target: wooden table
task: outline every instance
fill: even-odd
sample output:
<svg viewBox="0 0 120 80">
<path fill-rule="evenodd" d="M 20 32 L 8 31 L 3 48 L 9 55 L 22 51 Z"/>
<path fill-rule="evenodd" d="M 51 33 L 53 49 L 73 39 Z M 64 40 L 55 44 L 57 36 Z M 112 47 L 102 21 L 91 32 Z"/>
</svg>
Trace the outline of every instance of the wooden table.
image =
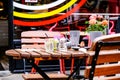
<svg viewBox="0 0 120 80">
<path fill-rule="evenodd" d="M 34 58 L 41 60 L 58 60 L 62 58 L 63 59 L 69 59 L 76 58 L 81 59 L 79 58 L 84 58 L 89 55 L 86 54 L 78 51 L 75 51 L 71 49 L 65 52 L 56 51 L 52 52 L 48 52 L 50 53 L 46 52 L 43 48 L 39 49 L 11 49 L 6 51 L 6 55 L 11 56 L 15 59 L 21 59 L 25 58 L 25 59 L 29 60 L 29 61 L 31 64 L 36 70 L 37 71 L 39 71 L 37 72 L 47 80 L 50 80 L 48 76 L 47 76 L 43 70 L 40 69 L 42 68 L 40 68 L 35 64 L 34 63 Z M 67 78 L 70 78 L 75 72 L 74 70 L 73 73 Z M 79 63 L 78 67 L 75 68 L 78 68 L 80 67 L 80 65 Z"/>
</svg>

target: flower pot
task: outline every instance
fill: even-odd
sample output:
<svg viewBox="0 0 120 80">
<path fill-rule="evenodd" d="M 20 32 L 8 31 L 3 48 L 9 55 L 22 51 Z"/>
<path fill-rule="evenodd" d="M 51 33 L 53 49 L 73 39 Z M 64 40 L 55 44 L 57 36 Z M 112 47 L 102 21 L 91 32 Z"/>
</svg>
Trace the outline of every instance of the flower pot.
<svg viewBox="0 0 120 80">
<path fill-rule="evenodd" d="M 88 47 L 91 47 L 91 45 L 95 38 L 99 37 L 103 35 L 103 32 L 101 31 L 90 31 L 89 34 Z"/>
<path fill-rule="evenodd" d="M 90 34 L 90 41 L 93 42 L 95 38 L 99 37 L 103 35 L 103 32 L 101 31 L 91 31 Z"/>
</svg>

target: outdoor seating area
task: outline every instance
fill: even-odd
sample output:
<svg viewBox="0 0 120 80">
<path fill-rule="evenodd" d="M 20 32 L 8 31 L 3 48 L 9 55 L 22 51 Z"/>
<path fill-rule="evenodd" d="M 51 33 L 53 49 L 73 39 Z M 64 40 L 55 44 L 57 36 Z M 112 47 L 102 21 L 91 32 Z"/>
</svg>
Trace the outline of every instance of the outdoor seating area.
<svg viewBox="0 0 120 80">
<path fill-rule="evenodd" d="M 96 38 L 92 44 L 91 48 L 87 51 L 81 50 L 80 49 L 77 51 L 70 49 L 69 49 L 66 51 L 56 51 L 48 52 L 42 47 L 31 49 L 14 49 L 8 50 L 6 51 L 6 55 L 11 56 L 15 59 L 24 59 L 22 58 L 28 59 L 31 64 L 37 71 L 42 77 L 41 77 L 37 75 L 39 77 L 34 77 L 35 74 L 30 73 L 30 74 L 23 75 L 23 78 L 26 80 L 37 80 L 37 79 L 41 80 L 43 76 L 44 79 L 48 80 L 54 75 L 57 75 L 57 74 L 52 74 L 46 75 L 43 70 L 34 63 L 34 59 L 37 60 L 49 60 L 66 59 L 79 58 L 83 58 L 89 60 L 86 64 L 88 64 L 86 65 L 92 64 L 92 68 L 90 70 L 90 66 L 86 67 L 85 72 L 85 78 L 90 78 L 88 79 L 93 80 L 94 76 L 99 76 L 99 78 L 101 74 L 102 76 L 111 75 L 115 75 L 120 73 L 120 64 L 118 63 L 120 60 L 119 58 L 120 56 L 119 52 L 120 53 L 119 49 L 120 45 L 120 34 L 115 34 L 111 35 L 107 35 Z M 54 79 L 60 78 L 63 80 L 63 78 L 70 80 L 70 79 L 77 70 L 79 70 L 80 65 L 79 63 L 76 67 L 75 72 L 73 69 L 73 72 L 69 75 L 68 79 L 67 76 L 65 77 L 66 76 L 62 74 L 58 74 L 63 76 L 57 77 L 57 78 L 54 76 L 56 78 Z M 120 77 L 113 77 L 108 76 L 111 78 L 120 79 Z M 100 64 L 99 67 L 95 65 Z M 28 76 L 32 75 L 31 76 L 31 77 Z M 107 51 L 108 50 L 110 51 Z M 115 64 L 112 64 L 113 63 Z M 96 68 L 98 69 L 95 69 Z"/>
<path fill-rule="evenodd" d="M 0 3 L 0 53 L 0 80 L 11 80 L 15 79 L 16 80 L 120 80 L 120 0 L 1 0 Z"/>
</svg>

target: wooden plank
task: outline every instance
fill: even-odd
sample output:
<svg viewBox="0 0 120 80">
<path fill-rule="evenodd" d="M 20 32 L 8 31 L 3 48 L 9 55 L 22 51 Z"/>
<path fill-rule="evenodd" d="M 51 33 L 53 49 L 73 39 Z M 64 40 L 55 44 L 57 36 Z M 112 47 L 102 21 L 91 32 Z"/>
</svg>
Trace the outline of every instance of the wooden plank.
<svg viewBox="0 0 120 80">
<path fill-rule="evenodd" d="M 53 51 L 54 52 L 46 52 L 45 50 L 41 50 L 41 51 L 50 55 L 52 56 L 50 57 L 59 57 L 57 58 L 61 57 L 61 54 L 58 53 Z"/>
<path fill-rule="evenodd" d="M 71 54 L 71 57 L 79 57 L 80 58 L 81 57 L 82 58 L 86 56 L 87 56 L 87 54 L 82 52 L 73 50 L 69 50 L 68 53 Z"/>
<path fill-rule="evenodd" d="M 120 76 L 109 76 L 111 77 L 106 77 L 100 79 L 102 80 L 120 80 Z"/>
<path fill-rule="evenodd" d="M 66 57 L 70 56 L 67 52 L 59 51 L 55 50 L 57 51 L 49 52 L 47 53 L 51 54 L 52 57 Z M 43 52 L 45 52 L 45 48 L 41 48 Z"/>
<path fill-rule="evenodd" d="M 41 44 L 41 45 L 36 44 L 32 45 L 34 44 L 28 44 L 30 45 L 23 44 L 22 47 L 22 49 L 42 49 L 40 48 L 45 46 Z"/>
<path fill-rule="evenodd" d="M 47 73 L 47 74 L 50 78 L 52 80 L 65 80 L 69 77 L 67 75 L 63 74 L 51 73 Z M 26 80 L 44 80 L 40 74 L 23 74 L 22 77 Z M 70 80 L 71 80 L 71 79 L 70 78 Z"/>
<path fill-rule="evenodd" d="M 46 31 L 43 31 L 37 30 L 39 31 L 26 31 L 22 32 L 21 37 L 45 37 L 49 36 L 47 37 L 53 37 L 62 35 L 58 32 L 53 31 L 55 32 Z M 47 34 L 47 36 L 45 35 Z"/>
<path fill-rule="evenodd" d="M 68 51 L 57 51 L 57 53 L 61 54 L 62 59 L 63 58 L 66 58 L 71 57 L 71 54 L 68 53 Z"/>
<path fill-rule="evenodd" d="M 22 38 L 21 40 L 22 44 L 27 43 L 25 44 L 30 43 L 44 43 L 45 41 L 45 39 L 37 38 Z"/>
<path fill-rule="evenodd" d="M 29 53 L 32 58 L 37 58 L 41 57 L 41 55 L 34 51 L 27 51 L 25 52 Z"/>
<path fill-rule="evenodd" d="M 46 31 L 42 32 L 44 31 L 25 31 L 21 33 L 21 37 L 46 37 L 45 32 Z"/>
<path fill-rule="evenodd" d="M 51 55 L 45 52 L 44 53 L 41 49 L 41 51 L 33 51 L 40 54 L 42 58 L 43 57 L 51 57 Z"/>
<path fill-rule="evenodd" d="M 103 65 L 105 64 L 101 65 L 97 65 L 95 71 L 94 76 L 99 76 L 108 75 L 112 75 L 120 73 L 120 64 L 116 63 L 117 64 L 109 64 Z M 85 72 L 85 77 L 88 78 L 89 77 L 90 67 L 86 67 Z"/>
<path fill-rule="evenodd" d="M 9 50 L 8 49 L 5 53 L 7 54 L 5 55 L 16 57 L 21 57 L 21 54 L 17 52 L 13 49 Z"/>
<path fill-rule="evenodd" d="M 108 51 L 101 51 L 99 56 L 97 60 L 97 64 L 105 63 L 112 62 L 116 62 L 120 61 L 120 51 L 118 50 L 108 50 L 110 51 L 106 50 Z M 94 52 L 93 53 L 89 53 L 90 55 L 88 59 L 88 64 L 91 64 Z"/>
<path fill-rule="evenodd" d="M 20 53 L 20 56 L 23 58 L 30 58 L 31 56 L 28 52 L 24 51 L 21 50 L 23 49 L 15 49 L 16 52 Z"/>
</svg>

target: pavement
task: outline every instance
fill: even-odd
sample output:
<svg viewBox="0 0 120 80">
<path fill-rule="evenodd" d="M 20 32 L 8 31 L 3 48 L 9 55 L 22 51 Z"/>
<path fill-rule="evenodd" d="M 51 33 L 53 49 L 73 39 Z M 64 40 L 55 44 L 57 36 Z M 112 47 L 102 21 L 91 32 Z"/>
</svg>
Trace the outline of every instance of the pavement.
<svg viewBox="0 0 120 80">
<path fill-rule="evenodd" d="M 25 80 L 22 78 L 22 74 L 25 74 L 23 73 L 14 73 L 14 74 L 9 71 L 10 70 L 6 70 L 4 71 L 0 71 L 0 80 Z M 61 73 L 58 71 L 50 71 L 52 72 L 47 72 L 50 73 Z M 70 71 L 66 71 L 66 72 L 68 75 Z M 26 74 L 28 74 L 27 72 Z"/>
<path fill-rule="evenodd" d="M 17 73 L 19 74 L 14 74 L 7 70 L 3 71 L 0 71 L 0 80 L 25 80 L 22 78 L 22 74 Z"/>
</svg>

